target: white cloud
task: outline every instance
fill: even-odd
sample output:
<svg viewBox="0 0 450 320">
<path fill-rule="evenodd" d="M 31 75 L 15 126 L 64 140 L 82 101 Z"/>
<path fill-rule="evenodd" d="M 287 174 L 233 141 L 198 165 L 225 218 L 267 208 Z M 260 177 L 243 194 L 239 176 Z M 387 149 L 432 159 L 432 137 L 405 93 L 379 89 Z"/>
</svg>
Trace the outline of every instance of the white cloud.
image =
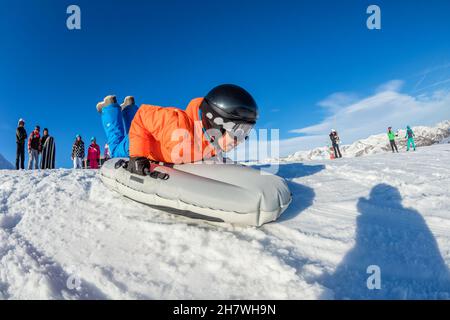
<svg viewBox="0 0 450 320">
<path fill-rule="evenodd" d="M 403 86 L 405 81 L 396 79 L 397 80 L 392 80 L 387 82 L 383 84 L 377 88 L 377 92 L 392 91 L 398 92 Z"/>
<path fill-rule="evenodd" d="M 413 89 L 415 92 L 433 89 L 433 90 L 444 89 L 448 89 L 448 84 L 450 81 L 450 62 L 442 65 L 431 68 L 429 68 L 422 72 L 418 74 L 414 75 L 412 80 L 416 82 Z"/>
<path fill-rule="evenodd" d="M 404 83 L 399 80 L 393 80 L 379 87 L 375 94 L 334 109 L 332 114 L 319 123 L 311 126 L 291 131 L 305 135 L 280 141 L 280 151 L 281 155 L 291 154 L 300 150 L 308 150 L 312 148 L 326 145 L 329 141 L 328 134 L 332 128 L 337 130 L 344 144 L 348 144 L 373 134 L 384 132 L 388 126 L 403 128 L 407 125 L 433 125 L 443 120 L 450 119 L 450 91 L 441 90 L 424 94 L 423 92 L 418 96 L 397 92 Z M 342 92 L 326 98 L 333 102 L 330 97 L 339 97 L 334 101 L 342 101 Z M 323 100 L 319 104 L 323 105 Z"/>
<path fill-rule="evenodd" d="M 357 95 L 353 93 L 337 92 L 329 96 L 325 99 L 319 102 L 318 105 L 324 108 L 328 109 L 333 112 L 335 112 L 344 107 L 358 100 L 358 99 Z"/>
</svg>

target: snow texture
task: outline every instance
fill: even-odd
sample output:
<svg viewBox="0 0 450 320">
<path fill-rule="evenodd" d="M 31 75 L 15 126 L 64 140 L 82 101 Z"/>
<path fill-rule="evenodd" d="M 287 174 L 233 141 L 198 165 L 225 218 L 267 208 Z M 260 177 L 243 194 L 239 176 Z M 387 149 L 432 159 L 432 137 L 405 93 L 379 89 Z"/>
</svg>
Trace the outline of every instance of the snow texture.
<svg viewBox="0 0 450 320">
<path fill-rule="evenodd" d="M 429 147 L 419 147 L 416 152 L 393 154 L 388 152 L 361 157 L 281 164 L 279 174 L 287 179 L 293 195 L 293 203 L 277 222 L 258 228 L 246 228 L 227 225 L 213 225 L 172 215 L 129 200 L 107 189 L 94 170 L 0 171 L 0 299 L 256 299 L 450 299 L 450 144 L 440 144 Z M 369 290 L 367 286 L 367 267 L 377 265 L 381 272 L 381 289 Z"/>
</svg>

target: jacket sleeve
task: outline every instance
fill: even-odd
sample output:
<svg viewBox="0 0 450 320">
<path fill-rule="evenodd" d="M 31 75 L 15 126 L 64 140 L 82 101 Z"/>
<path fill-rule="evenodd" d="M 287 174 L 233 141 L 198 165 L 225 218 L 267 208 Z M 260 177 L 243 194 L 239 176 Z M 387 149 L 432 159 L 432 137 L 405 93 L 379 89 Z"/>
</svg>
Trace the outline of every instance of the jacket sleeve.
<svg viewBox="0 0 450 320">
<path fill-rule="evenodd" d="M 29 137 L 28 140 L 28 149 L 30 152 L 31 147 L 31 143 L 33 136 L 33 132 L 32 132 Z"/>
<path fill-rule="evenodd" d="M 160 142 L 163 147 L 167 150 L 172 150 L 183 141 L 190 144 L 189 148 L 192 149 L 193 135 L 192 137 L 193 130 L 191 121 L 186 113 L 180 110 L 173 108 L 165 108 L 153 106 L 150 106 L 146 108 L 141 107 L 139 111 L 140 115 L 139 116 L 144 130 L 156 140 Z M 188 140 L 181 140 L 184 135 Z M 180 156 L 188 156 L 186 155 L 180 154 Z M 184 150 L 187 148 L 179 148 Z M 172 161 L 176 163 L 180 161 Z"/>
<path fill-rule="evenodd" d="M 80 146 L 82 149 L 81 158 L 85 158 L 85 149 L 84 142 L 82 142 Z"/>
</svg>

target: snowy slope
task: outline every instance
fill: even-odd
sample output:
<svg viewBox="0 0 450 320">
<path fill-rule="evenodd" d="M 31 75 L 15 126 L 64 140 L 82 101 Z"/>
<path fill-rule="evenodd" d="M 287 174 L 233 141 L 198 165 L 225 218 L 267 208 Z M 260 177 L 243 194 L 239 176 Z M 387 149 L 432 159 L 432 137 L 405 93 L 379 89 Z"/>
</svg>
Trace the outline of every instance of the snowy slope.
<svg viewBox="0 0 450 320">
<path fill-rule="evenodd" d="M 450 136 L 446 138 L 444 138 L 444 139 L 440 141 L 440 143 L 445 144 L 446 143 L 450 143 Z"/>
<path fill-rule="evenodd" d="M 0 154 L 0 169 L 12 169 L 14 168 L 12 164 L 8 161 Z"/>
<path fill-rule="evenodd" d="M 341 145 L 341 151 L 344 157 L 357 157 L 370 154 L 382 153 L 391 150 L 386 132 L 381 134 L 371 136 L 365 139 L 359 140 L 349 145 Z M 444 121 L 433 127 L 418 126 L 412 128 L 416 136 L 415 141 L 417 146 L 421 147 L 450 141 L 450 121 Z M 280 160 L 289 162 L 296 161 L 314 160 L 329 159 L 330 155 L 329 147 L 324 146 L 308 151 L 299 151 Z M 406 150 L 406 139 L 404 138 L 406 134 L 406 130 L 399 130 L 398 133 L 397 144 L 400 150 Z"/>
<path fill-rule="evenodd" d="M 106 189 L 94 171 L 59 170 L 35 172 L 0 171 L 0 298 L 9 299 L 21 298 L 60 299 L 111 298 L 115 299 L 172 298 L 292 299 L 365 298 L 450 298 L 450 143 L 420 148 L 414 153 L 386 153 L 357 158 L 281 164 L 279 174 L 287 178 L 294 196 L 293 203 L 278 222 L 266 225 L 259 229 L 212 225 L 194 222 L 159 211 L 134 202 Z M 381 269 L 381 290 L 368 290 L 366 284 L 368 265 L 378 265 Z"/>
</svg>

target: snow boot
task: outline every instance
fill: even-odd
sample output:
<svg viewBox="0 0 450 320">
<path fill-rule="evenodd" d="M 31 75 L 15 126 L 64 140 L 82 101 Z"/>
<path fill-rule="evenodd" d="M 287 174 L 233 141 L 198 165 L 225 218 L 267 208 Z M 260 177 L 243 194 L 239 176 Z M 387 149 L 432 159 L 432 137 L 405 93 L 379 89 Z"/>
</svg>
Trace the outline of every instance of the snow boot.
<svg viewBox="0 0 450 320">
<path fill-rule="evenodd" d="M 135 104 L 135 100 L 133 96 L 127 96 L 126 98 L 125 96 L 124 102 L 120 105 L 122 109 L 122 112 L 126 107 L 131 106 Z"/>
<path fill-rule="evenodd" d="M 105 107 L 112 104 L 116 104 L 117 102 L 116 96 L 114 95 L 109 95 L 105 97 L 102 102 L 99 102 L 96 107 L 98 112 L 101 113 L 103 108 L 104 107 Z"/>
</svg>

